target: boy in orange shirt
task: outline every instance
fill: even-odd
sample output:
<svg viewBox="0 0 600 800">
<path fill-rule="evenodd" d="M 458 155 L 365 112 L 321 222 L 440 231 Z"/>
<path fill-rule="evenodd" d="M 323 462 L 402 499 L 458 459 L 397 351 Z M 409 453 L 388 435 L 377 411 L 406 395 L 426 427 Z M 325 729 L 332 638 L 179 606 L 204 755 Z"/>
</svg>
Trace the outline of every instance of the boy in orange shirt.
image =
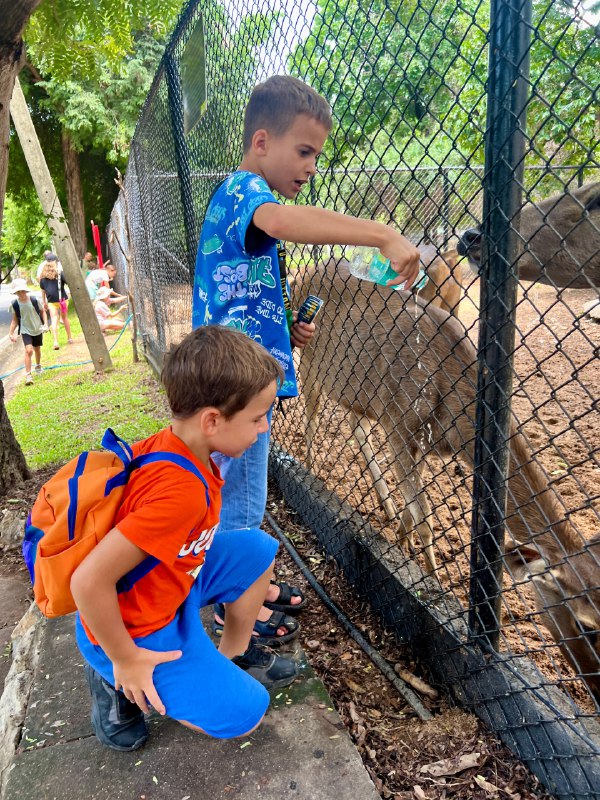
<svg viewBox="0 0 600 800">
<path fill-rule="evenodd" d="M 296 664 L 251 642 L 252 628 L 270 582 L 277 542 L 259 529 L 218 533 L 222 480 L 210 456 L 215 450 L 237 458 L 268 428 L 267 416 L 284 373 L 276 360 L 261 346 L 239 332 L 217 326 L 196 329 L 168 354 L 162 375 L 173 417 L 172 426 L 132 446 L 133 456 L 165 450 L 185 457 L 199 470 L 200 478 L 170 462 L 157 461 L 132 473 L 114 527 L 79 565 L 70 584 L 77 607 L 77 642 L 86 661 L 85 669 L 92 697 L 92 722 L 96 735 L 104 745 L 120 751 L 133 751 L 144 744 L 149 734 L 144 716 L 151 706 L 196 731 L 223 739 L 248 734 L 260 723 L 270 700 L 266 689 L 289 685 L 297 675 Z M 216 602 L 227 603 L 227 620 L 217 652 L 200 622 L 199 608 Z"/>
</svg>

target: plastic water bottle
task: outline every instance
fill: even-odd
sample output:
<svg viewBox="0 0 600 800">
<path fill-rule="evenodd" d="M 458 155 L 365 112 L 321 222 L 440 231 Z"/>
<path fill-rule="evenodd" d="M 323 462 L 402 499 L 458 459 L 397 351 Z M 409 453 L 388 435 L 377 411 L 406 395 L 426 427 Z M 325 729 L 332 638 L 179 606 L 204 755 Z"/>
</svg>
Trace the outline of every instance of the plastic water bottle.
<svg viewBox="0 0 600 800">
<path fill-rule="evenodd" d="M 366 280 L 385 286 L 389 281 L 398 277 L 398 273 L 393 270 L 389 259 L 385 258 L 377 248 L 371 247 L 358 246 L 353 248 L 352 254 L 349 263 L 349 270 L 352 275 L 362 280 Z M 421 289 L 427 281 L 427 277 L 423 269 L 421 268 L 412 289 Z M 405 283 L 391 287 L 396 290 L 403 290 Z"/>
</svg>

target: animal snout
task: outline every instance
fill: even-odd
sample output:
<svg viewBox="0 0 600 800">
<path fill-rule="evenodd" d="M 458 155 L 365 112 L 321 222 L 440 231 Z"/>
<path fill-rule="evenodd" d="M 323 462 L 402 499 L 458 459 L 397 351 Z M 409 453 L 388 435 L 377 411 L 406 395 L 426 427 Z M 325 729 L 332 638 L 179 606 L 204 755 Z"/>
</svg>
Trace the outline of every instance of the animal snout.
<svg viewBox="0 0 600 800">
<path fill-rule="evenodd" d="M 481 262 L 481 251 L 482 235 L 480 229 L 468 229 L 463 233 L 458 242 L 457 247 L 458 253 L 462 256 L 467 256 L 469 266 L 474 274 L 478 274 Z"/>
<path fill-rule="evenodd" d="M 472 256 L 478 253 L 481 246 L 481 231 L 478 229 L 467 229 L 461 236 L 457 245 L 457 251 L 462 256 Z M 476 253 L 472 251 L 477 251 Z"/>
</svg>

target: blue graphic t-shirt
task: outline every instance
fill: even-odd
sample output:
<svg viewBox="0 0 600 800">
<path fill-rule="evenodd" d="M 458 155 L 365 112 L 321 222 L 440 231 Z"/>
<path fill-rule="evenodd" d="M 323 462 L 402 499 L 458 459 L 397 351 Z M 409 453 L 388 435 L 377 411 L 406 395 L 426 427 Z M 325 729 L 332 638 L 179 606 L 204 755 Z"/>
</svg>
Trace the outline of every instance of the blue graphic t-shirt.
<svg viewBox="0 0 600 800">
<path fill-rule="evenodd" d="M 202 228 L 196 262 L 192 312 L 192 328 L 210 324 L 230 326 L 240 330 L 263 345 L 281 364 L 285 371 L 285 380 L 278 392 L 279 397 L 290 397 L 298 394 L 279 272 L 277 241 L 251 224 L 254 212 L 261 204 L 278 202 L 262 177 L 248 171 L 238 171 L 229 176 L 218 189 L 210 201 Z"/>
</svg>

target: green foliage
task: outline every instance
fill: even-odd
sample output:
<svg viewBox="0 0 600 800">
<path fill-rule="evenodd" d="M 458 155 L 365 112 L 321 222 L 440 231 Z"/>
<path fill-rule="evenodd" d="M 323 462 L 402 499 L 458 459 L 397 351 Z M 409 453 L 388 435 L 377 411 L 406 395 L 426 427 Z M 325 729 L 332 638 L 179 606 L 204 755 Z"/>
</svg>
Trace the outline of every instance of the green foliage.
<svg viewBox="0 0 600 800">
<path fill-rule="evenodd" d="M 141 30 L 148 30 L 157 38 L 163 40 L 174 24 L 183 0 L 45 0 L 32 17 L 26 30 L 25 38 L 30 56 L 42 74 L 58 80 L 91 80 L 100 77 L 103 63 L 115 72 L 119 72 L 122 60 L 134 51 L 135 33 Z"/>
<path fill-rule="evenodd" d="M 85 449 L 98 449 L 103 432 L 108 427 L 113 427 L 120 436 L 131 442 L 147 437 L 169 424 L 169 414 L 163 391 L 159 390 L 156 381 L 145 361 L 133 365 L 130 335 L 126 330 L 110 352 L 115 369 L 101 378 L 97 378 L 90 364 L 81 364 L 82 359 L 71 356 L 72 348 L 63 345 L 60 351 L 52 351 L 52 338 L 47 334 L 42 352 L 42 364 L 47 368 L 40 378 L 36 376 L 33 387 L 21 385 L 6 406 L 15 433 L 30 467 L 34 468 L 63 463 Z M 70 322 L 75 338 L 81 340 L 81 331 L 75 312 L 70 310 Z M 64 345 L 66 336 L 61 326 L 59 342 Z M 109 348 L 117 341 L 117 335 L 110 335 Z"/>
<path fill-rule="evenodd" d="M 477 0 L 463 0 L 458 7 L 454 0 L 412 0 L 398 4 L 380 0 L 367 4 L 353 0 L 343 5 L 321 1 L 309 38 L 292 56 L 290 67 L 331 101 L 336 123 L 327 152 L 333 163 L 347 163 L 357 151 L 365 153 L 373 149 L 390 159 L 407 161 L 406 148 L 412 147 L 418 159 L 434 140 L 438 140 L 438 155 L 461 149 L 460 137 L 453 136 L 458 94 L 467 87 L 473 99 L 466 106 L 461 97 L 461 107 L 474 114 L 474 122 L 486 109 L 480 105 L 486 66 L 484 58 L 486 10 Z"/>
<path fill-rule="evenodd" d="M 48 240 L 48 231 L 45 216 L 35 192 L 31 191 L 28 196 L 22 193 L 18 201 L 8 194 L 6 198 L 2 226 L 2 236 L 0 241 L 2 257 L 1 270 L 4 276 L 13 266 L 17 266 L 22 270 L 30 270 L 40 262 L 40 254 L 46 248 Z"/>
<path fill-rule="evenodd" d="M 534 139 L 535 157 L 539 162 L 551 161 L 562 164 L 582 164 L 592 157 L 600 158 L 600 98 L 598 94 L 598 66 L 600 62 L 600 42 L 597 29 L 582 22 L 577 15 L 581 10 L 579 4 L 570 0 L 537 0 L 534 4 L 534 31 L 531 49 L 531 71 L 532 94 L 528 110 L 528 135 Z"/>
<path fill-rule="evenodd" d="M 149 30 L 135 36 L 133 53 L 122 60 L 117 70 L 113 69 L 110 60 L 100 59 L 93 79 L 66 80 L 53 77 L 37 85 L 45 91 L 45 97 L 40 100 L 40 106 L 53 114 L 61 125 L 69 134 L 76 150 L 83 151 L 91 147 L 104 153 L 106 160 L 122 169 L 126 166 L 130 143 L 142 107 L 146 98 L 164 50 L 165 41 L 155 39 Z"/>
<path fill-rule="evenodd" d="M 356 0 L 340 3 L 320 0 L 310 35 L 292 54 L 289 67 L 331 100 L 336 123 L 326 153 L 331 163 L 361 163 L 416 166 L 465 162 L 483 163 L 483 138 L 486 124 L 487 36 L 490 0 L 407 0 L 401 3 L 378 0 L 366 4 Z M 599 108 L 597 78 L 600 48 L 596 30 L 582 20 L 579 0 L 534 0 L 534 29 L 531 50 L 531 100 L 528 111 L 529 135 L 534 141 L 530 158 L 533 163 L 554 158 L 561 163 L 583 162 L 598 152 Z"/>
</svg>

